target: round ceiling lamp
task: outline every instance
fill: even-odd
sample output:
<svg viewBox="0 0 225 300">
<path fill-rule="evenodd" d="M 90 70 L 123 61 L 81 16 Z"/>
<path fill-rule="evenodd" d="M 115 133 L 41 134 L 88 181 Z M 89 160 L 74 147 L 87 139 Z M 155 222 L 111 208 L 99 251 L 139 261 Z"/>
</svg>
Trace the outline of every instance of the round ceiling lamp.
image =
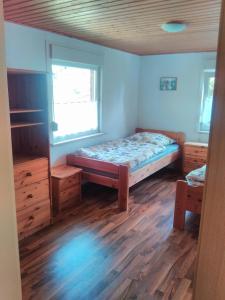
<svg viewBox="0 0 225 300">
<path fill-rule="evenodd" d="M 161 27 L 164 31 L 172 33 L 180 32 L 184 31 L 187 27 L 187 24 L 183 23 L 184 22 L 174 21 L 170 21 L 172 22 L 168 22 L 161 25 Z"/>
</svg>

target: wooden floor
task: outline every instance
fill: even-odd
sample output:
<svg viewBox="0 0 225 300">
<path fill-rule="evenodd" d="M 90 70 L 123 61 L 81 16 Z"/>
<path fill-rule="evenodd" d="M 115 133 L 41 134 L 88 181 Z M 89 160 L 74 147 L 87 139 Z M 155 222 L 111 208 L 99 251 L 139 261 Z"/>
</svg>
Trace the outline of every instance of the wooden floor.
<svg viewBox="0 0 225 300">
<path fill-rule="evenodd" d="M 129 212 L 117 212 L 116 191 L 94 185 L 87 185 L 84 192 L 83 203 L 80 207 L 70 212 L 64 219 L 26 241 L 20 247 L 23 294 L 23 300 L 32 299 L 42 300 L 53 299 L 67 300 L 88 299 L 161 299 L 191 299 L 192 282 L 196 256 L 198 226 L 199 218 L 189 215 L 185 232 L 174 231 L 172 227 L 175 191 L 175 183 L 178 176 L 170 171 L 164 171 L 154 175 L 132 188 L 129 204 Z"/>
</svg>

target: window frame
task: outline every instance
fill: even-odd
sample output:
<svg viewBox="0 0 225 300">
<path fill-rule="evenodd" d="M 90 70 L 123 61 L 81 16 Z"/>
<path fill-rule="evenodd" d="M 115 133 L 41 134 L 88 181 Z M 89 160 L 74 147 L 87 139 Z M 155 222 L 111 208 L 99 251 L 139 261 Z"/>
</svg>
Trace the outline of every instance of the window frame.
<svg viewBox="0 0 225 300">
<path fill-rule="evenodd" d="M 206 95 L 205 90 L 206 82 L 207 82 L 209 77 L 212 77 L 212 73 L 213 74 L 215 78 L 215 69 L 204 69 L 202 76 L 201 93 L 201 100 L 199 116 L 198 121 L 198 132 L 204 134 L 209 134 L 210 130 L 210 127 L 209 130 L 205 130 L 201 129 L 202 119 L 202 115 L 204 108 L 204 100 Z M 206 75 L 207 73 L 207 77 Z"/>
<path fill-rule="evenodd" d="M 66 60 L 52 58 L 50 66 L 51 72 L 51 76 L 50 83 L 51 89 L 50 93 L 51 93 L 50 116 L 50 137 L 51 145 L 55 146 L 58 145 L 78 141 L 84 139 L 95 137 L 103 135 L 102 128 L 102 66 L 94 64 L 89 64 Z M 74 67 L 93 70 L 96 72 L 95 89 L 95 96 L 97 104 L 97 114 L 98 126 L 96 130 L 86 131 L 81 134 L 75 134 L 66 139 L 61 139 L 55 140 L 54 137 L 53 123 L 55 122 L 54 117 L 54 106 L 53 83 L 53 75 L 52 66 L 57 65 L 63 66 Z"/>
</svg>

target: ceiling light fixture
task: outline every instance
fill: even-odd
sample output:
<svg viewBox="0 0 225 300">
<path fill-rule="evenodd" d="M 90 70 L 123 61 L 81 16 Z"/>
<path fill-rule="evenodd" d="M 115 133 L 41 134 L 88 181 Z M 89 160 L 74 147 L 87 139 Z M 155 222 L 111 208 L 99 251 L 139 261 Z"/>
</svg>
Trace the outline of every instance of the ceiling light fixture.
<svg viewBox="0 0 225 300">
<path fill-rule="evenodd" d="M 161 25 L 161 27 L 164 31 L 172 33 L 178 32 L 182 32 L 183 31 L 187 28 L 187 24 L 184 23 L 179 21 L 170 21 L 172 22 L 168 22 Z"/>
</svg>

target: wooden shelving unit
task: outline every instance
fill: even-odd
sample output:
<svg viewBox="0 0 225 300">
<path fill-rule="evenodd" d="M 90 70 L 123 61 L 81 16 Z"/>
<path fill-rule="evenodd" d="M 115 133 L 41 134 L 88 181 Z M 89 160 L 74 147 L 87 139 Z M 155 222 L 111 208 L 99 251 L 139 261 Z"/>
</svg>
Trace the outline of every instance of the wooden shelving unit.
<svg viewBox="0 0 225 300">
<path fill-rule="evenodd" d="M 25 113 L 40 112 L 44 110 L 42 109 L 27 109 L 17 108 L 14 108 L 10 109 L 10 114 L 21 114 Z"/>
<path fill-rule="evenodd" d="M 46 73 L 33 73 L 29 71 L 13 70 L 8 70 L 8 85 L 10 112 L 12 147 L 14 166 L 14 175 L 17 215 L 17 219 L 18 235 L 20 240 L 27 237 L 50 224 L 51 216 L 50 184 L 49 149 L 48 118 L 47 83 Z"/>
<path fill-rule="evenodd" d="M 30 123 L 26 122 L 28 123 L 24 122 L 19 122 L 17 123 L 11 122 L 11 128 L 19 128 L 28 127 L 37 126 L 44 125 L 44 123 L 42 122 L 28 122 Z"/>
<path fill-rule="evenodd" d="M 30 155 L 24 154 L 18 153 L 20 154 L 14 154 L 13 161 L 14 165 L 23 163 L 34 160 L 41 158 L 41 156 L 35 155 Z"/>
</svg>

